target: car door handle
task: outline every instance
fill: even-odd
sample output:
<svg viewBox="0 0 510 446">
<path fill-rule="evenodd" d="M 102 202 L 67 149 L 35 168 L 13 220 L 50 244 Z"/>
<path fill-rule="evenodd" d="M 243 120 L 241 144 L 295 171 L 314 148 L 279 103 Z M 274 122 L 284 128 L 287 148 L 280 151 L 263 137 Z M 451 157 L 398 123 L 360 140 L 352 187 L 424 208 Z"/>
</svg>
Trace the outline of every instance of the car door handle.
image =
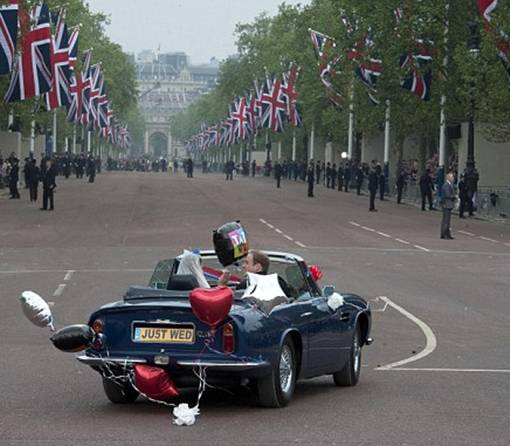
<svg viewBox="0 0 510 446">
<path fill-rule="evenodd" d="M 337 315 L 339 315 L 339 320 L 342 321 L 349 321 L 351 316 L 349 312 L 341 312 Z"/>
<path fill-rule="evenodd" d="M 306 312 L 304 313 L 303 313 L 299 316 L 303 318 L 306 317 L 310 316 L 314 313 L 310 312 Z"/>
</svg>

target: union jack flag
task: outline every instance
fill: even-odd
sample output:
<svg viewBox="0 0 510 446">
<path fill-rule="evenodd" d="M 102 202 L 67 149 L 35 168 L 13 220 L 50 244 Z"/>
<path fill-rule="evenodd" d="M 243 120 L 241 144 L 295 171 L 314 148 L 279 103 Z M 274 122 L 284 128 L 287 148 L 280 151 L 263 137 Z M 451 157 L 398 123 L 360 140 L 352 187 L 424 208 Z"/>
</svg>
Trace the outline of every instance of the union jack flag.
<svg viewBox="0 0 510 446">
<path fill-rule="evenodd" d="M 52 110 L 62 106 L 68 106 L 72 101 L 70 88 L 71 84 L 71 70 L 69 60 L 69 36 L 67 26 L 65 23 L 65 13 L 62 9 L 58 16 L 56 26 L 56 32 L 53 41 L 53 61 L 52 84 L 50 91 L 45 96 L 47 110 Z"/>
<path fill-rule="evenodd" d="M 433 42 L 426 42 L 420 39 L 416 39 L 416 47 L 400 57 L 400 67 L 405 73 L 401 80 L 401 87 L 410 91 L 421 99 L 426 101 L 430 100 L 431 95 L 432 73 L 431 66 L 432 58 L 431 47 Z M 401 22 L 404 16 L 404 11 L 400 8 L 396 8 L 394 14 L 397 25 Z"/>
<path fill-rule="evenodd" d="M 334 86 L 332 80 L 336 73 L 334 68 L 340 60 L 339 56 L 334 57 L 330 54 L 332 49 L 336 47 L 336 43 L 334 39 L 326 35 L 313 30 L 309 29 L 315 55 L 318 60 L 320 79 L 326 90 L 326 95 L 332 104 L 339 107 L 343 99 L 341 95 Z"/>
<path fill-rule="evenodd" d="M 67 120 L 70 122 L 81 123 L 82 100 L 83 84 L 81 73 L 76 73 L 72 75 L 70 88 L 71 102 L 67 110 Z"/>
<path fill-rule="evenodd" d="M 45 3 L 36 5 L 30 14 L 22 9 L 19 14 L 21 27 L 25 28 L 30 30 L 22 37 L 21 44 L 21 54 L 16 57 L 13 71 L 11 73 L 10 84 L 5 97 L 5 102 L 13 102 L 27 99 L 44 94 L 50 90 L 52 79 L 52 48 L 50 18 L 48 6 Z"/>
<path fill-rule="evenodd" d="M 71 33 L 70 37 L 69 38 L 69 48 L 68 52 L 69 58 L 69 62 L 70 68 L 74 71 L 76 65 L 78 52 L 79 42 L 79 32 L 80 32 L 79 28 L 75 28 Z"/>
<path fill-rule="evenodd" d="M 401 56 L 400 63 L 401 69 L 407 71 L 407 74 L 402 78 L 401 83 L 402 88 L 407 89 L 420 98 L 426 101 L 430 100 L 431 94 L 432 73 L 430 65 L 431 65 L 432 57 L 426 46 L 419 44 L 419 50 Z"/>
<path fill-rule="evenodd" d="M 286 111 L 291 127 L 301 127 L 302 123 L 300 115 L 297 106 L 298 93 L 295 88 L 299 74 L 299 69 L 297 65 L 293 63 L 291 63 L 289 71 L 287 73 L 283 73 L 282 80 L 282 96 L 287 105 L 287 109 Z"/>
<path fill-rule="evenodd" d="M 92 73 L 91 64 L 92 52 L 91 50 L 87 50 L 84 55 L 84 60 L 82 74 L 81 102 L 81 111 L 79 111 L 80 115 L 80 121 L 82 125 L 88 127 L 89 123 L 90 113 L 90 92 L 92 85 Z"/>
<path fill-rule="evenodd" d="M 104 78 L 102 74 L 101 64 L 97 64 L 91 67 L 91 86 L 89 96 L 89 119 L 88 117 L 89 130 L 94 128 L 99 129 L 99 118 L 98 101 L 100 96 L 103 91 Z"/>
<path fill-rule="evenodd" d="M 262 94 L 262 128 L 268 128 L 275 132 L 283 132 L 283 117 L 287 109 L 287 106 L 282 96 L 281 80 L 277 79 L 270 80 L 272 79 L 267 78 L 264 87 Z"/>
<path fill-rule="evenodd" d="M 478 0 L 478 4 L 480 13 L 483 17 L 484 27 L 486 31 L 494 35 L 496 41 L 496 45 L 498 49 L 498 55 L 507 76 L 510 80 L 510 38 L 504 31 L 495 31 L 491 23 L 493 13 L 497 6 L 498 0 Z"/>
<path fill-rule="evenodd" d="M 18 21 L 18 0 L 11 0 L 6 6 L 0 6 L 0 74 L 9 74 L 12 70 L 14 64 L 17 41 Z"/>
<path fill-rule="evenodd" d="M 249 125 L 250 130 L 253 135 L 257 134 L 259 115 L 257 103 L 257 96 L 252 93 L 249 97 L 247 101 L 247 117 Z"/>
<path fill-rule="evenodd" d="M 246 99 L 247 98 L 243 97 L 238 99 L 234 102 L 233 107 L 232 118 L 234 119 L 236 136 L 239 140 L 244 141 L 248 137 L 249 133 L 249 120 L 247 110 L 247 106 Z"/>
</svg>

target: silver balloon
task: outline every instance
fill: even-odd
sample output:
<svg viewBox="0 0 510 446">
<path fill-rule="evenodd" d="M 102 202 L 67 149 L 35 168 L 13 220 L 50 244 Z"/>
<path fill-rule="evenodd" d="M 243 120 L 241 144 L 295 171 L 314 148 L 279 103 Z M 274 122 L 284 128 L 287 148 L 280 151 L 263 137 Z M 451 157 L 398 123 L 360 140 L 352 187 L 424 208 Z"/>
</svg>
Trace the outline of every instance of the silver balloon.
<svg viewBox="0 0 510 446">
<path fill-rule="evenodd" d="M 49 327 L 51 331 L 55 331 L 53 323 L 53 316 L 49 306 L 44 299 L 37 294 L 31 291 L 24 291 L 21 296 L 20 299 L 23 311 L 26 317 L 35 325 L 39 327 Z"/>
</svg>

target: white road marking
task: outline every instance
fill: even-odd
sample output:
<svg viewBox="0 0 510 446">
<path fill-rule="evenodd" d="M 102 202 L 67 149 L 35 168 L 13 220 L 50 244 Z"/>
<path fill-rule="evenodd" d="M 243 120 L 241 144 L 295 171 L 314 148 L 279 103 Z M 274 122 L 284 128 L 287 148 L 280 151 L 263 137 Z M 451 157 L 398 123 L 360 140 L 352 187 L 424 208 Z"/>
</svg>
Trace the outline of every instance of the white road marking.
<svg viewBox="0 0 510 446">
<path fill-rule="evenodd" d="M 504 243 L 505 246 L 510 247 L 510 243 Z"/>
<path fill-rule="evenodd" d="M 384 308 L 378 309 L 371 309 L 372 312 L 385 312 L 389 304 L 387 303 L 389 302 L 386 302 L 383 307 Z"/>
<path fill-rule="evenodd" d="M 274 229 L 274 226 L 272 224 L 268 223 L 265 224 L 269 227 L 269 228 Z"/>
<path fill-rule="evenodd" d="M 416 248 L 426 252 L 430 252 L 430 250 L 419 245 L 412 245 Z"/>
<path fill-rule="evenodd" d="M 361 228 L 367 231 L 371 232 L 375 232 L 375 229 L 370 228 L 365 226 L 361 226 Z"/>
<path fill-rule="evenodd" d="M 73 275 L 75 271 L 76 270 L 68 270 L 64 278 L 64 281 L 69 281 Z"/>
<path fill-rule="evenodd" d="M 59 284 L 56 290 L 54 291 L 53 296 L 57 297 L 62 295 L 63 292 L 66 286 L 66 284 Z"/>
<path fill-rule="evenodd" d="M 268 224 L 267 223 L 264 219 L 259 219 L 260 222 L 264 224 Z"/>
<path fill-rule="evenodd" d="M 358 227 L 362 226 L 361 225 L 355 222 L 351 221 L 348 223 L 354 226 Z"/>
<path fill-rule="evenodd" d="M 446 368 L 408 368 L 396 367 L 394 368 L 377 368 L 374 370 L 393 371 L 417 371 L 440 372 L 444 372 L 467 373 L 510 373 L 510 369 L 478 369 Z"/>
<path fill-rule="evenodd" d="M 426 338 L 426 345 L 424 349 L 417 354 L 405 359 L 396 362 L 381 366 L 376 368 L 376 370 L 389 370 L 424 358 L 434 352 L 437 346 L 437 341 L 436 337 L 428 325 L 400 306 L 396 304 L 386 297 L 381 295 L 379 298 L 398 311 L 417 325 L 423 332 Z"/>
<path fill-rule="evenodd" d="M 468 236 L 474 237 L 476 235 L 474 234 L 473 233 L 461 230 L 460 230 L 457 232 Z"/>
<path fill-rule="evenodd" d="M 409 244 L 411 243 L 404 240 L 397 238 L 395 238 L 395 242 L 396 241 L 403 244 L 407 245 L 411 245 Z"/>
<path fill-rule="evenodd" d="M 497 243 L 497 240 L 493 239 L 483 236 L 479 236 L 480 239 L 494 243 Z"/>
<path fill-rule="evenodd" d="M 387 238 L 391 238 L 391 236 L 385 233 L 381 232 L 378 232 L 376 233 L 382 236 Z"/>
<path fill-rule="evenodd" d="M 307 246 L 302 243 L 298 241 L 295 241 L 295 243 L 299 246 L 303 248 L 307 248 L 305 247 Z"/>
<path fill-rule="evenodd" d="M 285 234 L 282 235 L 288 240 L 293 241 L 293 238 Z"/>
<path fill-rule="evenodd" d="M 278 234 L 282 234 L 284 232 L 279 229 L 275 228 L 275 232 L 280 233 Z"/>
</svg>

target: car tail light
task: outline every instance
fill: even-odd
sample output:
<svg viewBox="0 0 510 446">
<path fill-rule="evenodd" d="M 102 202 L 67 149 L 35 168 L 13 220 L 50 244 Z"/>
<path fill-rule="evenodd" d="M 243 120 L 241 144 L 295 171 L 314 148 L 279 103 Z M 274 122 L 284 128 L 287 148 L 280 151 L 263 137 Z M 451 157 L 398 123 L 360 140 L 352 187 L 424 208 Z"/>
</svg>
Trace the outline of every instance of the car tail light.
<svg viewBox="0 0 510 446">
<path fill-rule="evenodd" d="M 223 326 L 223 349 L 224 353 L 230 354 L 234 352 L 235 345 L 235 341 L 233 325 L 230 323 L 228 323 Z"/>
<path fill-rule="evenodd" d="M 104 331 L 104 324 L 102 320 L 100 319 L 96 319 L 92 324 L 92 328 L 95 333 L 98 334 L 103 333 Z"/>
</svg>

